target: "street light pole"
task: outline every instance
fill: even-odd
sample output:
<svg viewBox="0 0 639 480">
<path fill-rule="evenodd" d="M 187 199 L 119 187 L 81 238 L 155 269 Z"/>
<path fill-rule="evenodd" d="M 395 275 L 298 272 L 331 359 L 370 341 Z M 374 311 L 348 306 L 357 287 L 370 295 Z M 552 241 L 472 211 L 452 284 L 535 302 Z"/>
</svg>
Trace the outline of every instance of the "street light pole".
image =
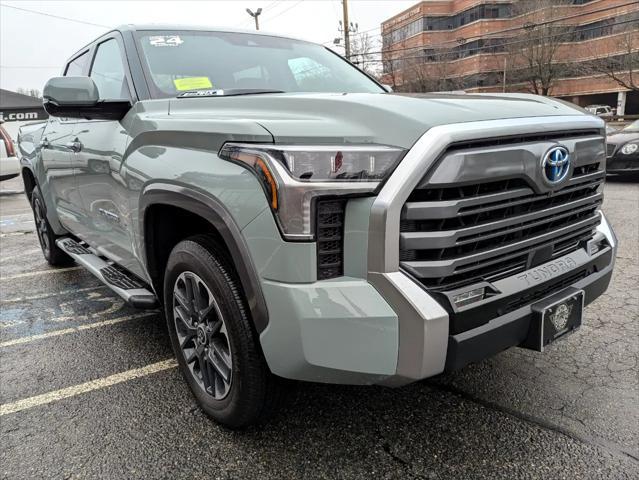
<svg viewBox="0 0 639 480">
<path fill-rule="evenodd" d="M 254 17 L 256 30 L 259 30 L 259 22 L 258 18 L 259 16 L 262 12 L 262 8 L 258 8 L 255 13 L 250 10 L 252 9 L 246 8 L 247 13 L 252 17 Z"/>
</svg>

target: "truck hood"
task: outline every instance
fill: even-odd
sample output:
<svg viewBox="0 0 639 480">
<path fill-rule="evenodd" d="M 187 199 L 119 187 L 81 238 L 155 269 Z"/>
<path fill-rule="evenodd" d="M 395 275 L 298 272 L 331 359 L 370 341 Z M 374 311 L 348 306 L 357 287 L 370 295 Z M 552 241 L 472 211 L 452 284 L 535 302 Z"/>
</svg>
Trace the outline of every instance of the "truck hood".
<svg viewBox="0 0 639 480">
<path fill-rule="evenodd" d="M 197 98 L 178 98 L 170 100 L 169 113 L 174 118 L 230 120 L 253 120 L 270 132 L 275 143 L 321 143 L 375 143 L 410 148 L 428 129 L 439 125 L 487 120 L 567 115 L 584 115 L 583 111 L 568 104 L 543 97 L 521 94 L 494 95 L 438 94 L 266 94 L 258 95 Z"/>
</svg>

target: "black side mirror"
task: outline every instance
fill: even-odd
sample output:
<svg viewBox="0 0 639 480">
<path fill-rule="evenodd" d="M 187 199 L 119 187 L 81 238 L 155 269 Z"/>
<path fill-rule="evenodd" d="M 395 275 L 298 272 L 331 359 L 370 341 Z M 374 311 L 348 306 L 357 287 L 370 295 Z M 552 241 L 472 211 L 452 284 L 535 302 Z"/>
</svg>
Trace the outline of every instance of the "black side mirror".
<svg viewBox="0 0 639 480">
<path fill-rule="evenodd" d="M 46 83 L 43 93 L 43 105 L 49 115 L 56 117 L 115 120 L 121 120 L 131 108 L 131 101 L 122 99 L 110 100 L 100 100 L 97 86 L 90 77 L 70 77 L 54 77 Z"/>
</svg>

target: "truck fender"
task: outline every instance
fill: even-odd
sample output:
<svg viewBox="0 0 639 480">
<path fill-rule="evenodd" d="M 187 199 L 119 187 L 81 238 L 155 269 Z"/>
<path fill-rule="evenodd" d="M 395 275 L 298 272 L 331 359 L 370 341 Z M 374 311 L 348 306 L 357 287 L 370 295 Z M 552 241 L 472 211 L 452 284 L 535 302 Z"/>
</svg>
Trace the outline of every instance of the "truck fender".
<svg viewBox="0 0 639 480">
<path fill-rule="evenodd" d="M 258 335 L 268 326 L 268 313 L 257 272 L 252 260 L 248 247 L 240 229 L 229 212 L 222 203 L 213 196 L 197 188 L 168 181 L 149 183 L 142 189 L 139 206 L 139 243 L 140 253 L 145 265 L 145 269 L 149 272 L 148 255 L 146 248 L 145 236 L 146 232 L 145 220 L 147 208 L 153 205 L 160 204 L 178 207 L 197 215 L 208 221 L 219 233 L 229 251 L 231 259 L 238 275 L 250 310 L 252 319 Z"/>
</svg>

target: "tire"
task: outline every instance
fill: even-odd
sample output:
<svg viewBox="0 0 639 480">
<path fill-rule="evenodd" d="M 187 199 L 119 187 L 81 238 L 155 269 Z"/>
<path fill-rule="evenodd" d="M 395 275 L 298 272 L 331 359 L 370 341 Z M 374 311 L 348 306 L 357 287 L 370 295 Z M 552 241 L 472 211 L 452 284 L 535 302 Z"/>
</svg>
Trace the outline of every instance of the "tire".
<svg viewBox="0 0 639 480">
<path fill-rule="evenodd" d="M 166 319 L 172 345 L 181 371 L 191 390 L 204 412 L 224 426 L 235 429 L 263 422 L 276 410 L 282 396 L 283 380 L 271 374 L 263 356 L 237 276 L 223 249 L 211 238 L 205 235 L 197 235 L 181 242 L 173 248 L 167 264 L 164 280 L 164 302 Z"/>
<path fill-rule="evenodd" d="M 57 246 L 55 242 L 58 237 L 51 228 L 46 215 L 46 205 L 39 189 L 36 185 L 31 196 L 31 205 L 34 215 L 34 219 L 36 226 L 36 231 L 43 254 L 48 263 L 53 266 L 63 266 L 68 265 L 74 261 L 62 250 Z"/>
</svg>

